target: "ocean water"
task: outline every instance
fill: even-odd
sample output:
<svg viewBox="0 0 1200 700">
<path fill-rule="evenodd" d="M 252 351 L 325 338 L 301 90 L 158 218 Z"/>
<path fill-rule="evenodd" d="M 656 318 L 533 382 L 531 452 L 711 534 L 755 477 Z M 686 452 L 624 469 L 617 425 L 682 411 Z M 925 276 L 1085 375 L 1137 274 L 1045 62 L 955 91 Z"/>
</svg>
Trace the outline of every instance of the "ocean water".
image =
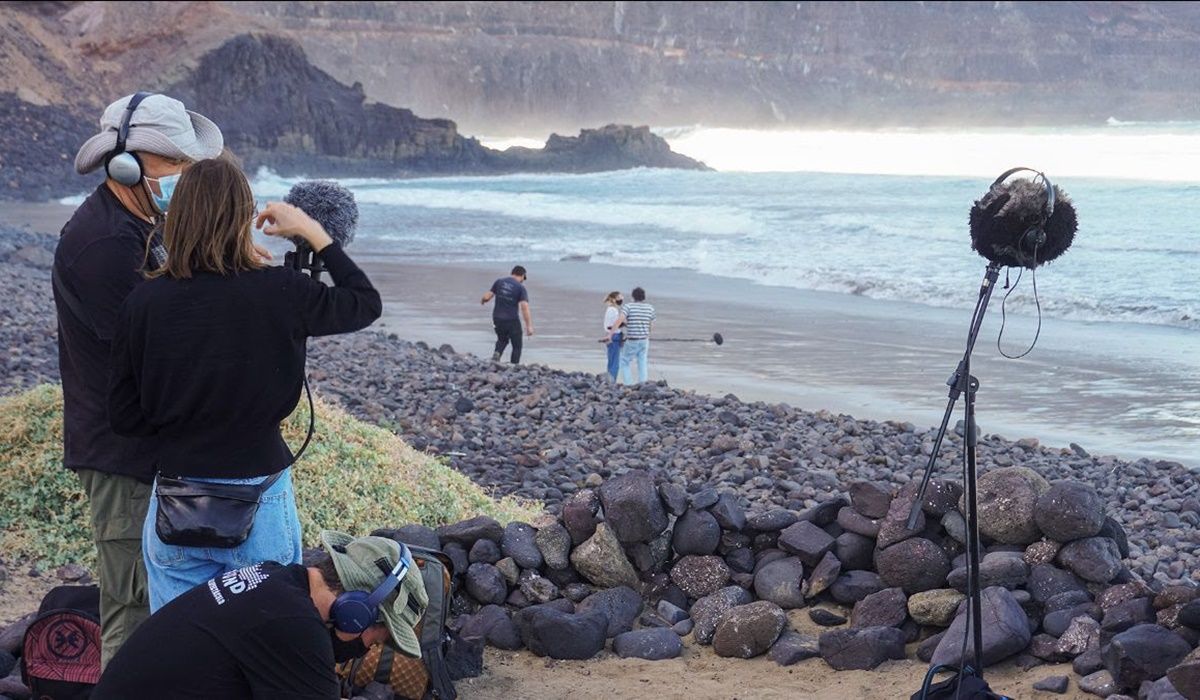
<svg viewBox="0 0 1200 700">
<path fill-rule="evenodd" d="M 510 261 L 536 266 L 537 261 L 572 259 L 649 268 L 678 268 L 772 285 L 907 301 L 939 307 L 969 304 L 987 263 L 971 251 L 967 222 L 970 207 L 1000 171 L 1018 164 L 1043 169 L 1074 203 L 1080 222 L 1074 245 L 1062 257 L 1037 270 L 1038 299 L 1045 318 L 1161 325 L 1200 330 L 1200 291 L 1196 281 L 1200 255 L 1200 151 L 1200 125 L 1146 126 L 1118 124 L 1094 130 L 954 133 L 733 132 L 728 130 L 676 130 L 666 133 L 676 149 L 724 168 L 716 173 L 645 169 L 586 175 L 528 175 L 390 180 L 345 180 L 358 199 L 362 218 L 355 246 L 363 252 L 409 262 Z M 1035 313 L 1032 278 L 1027 272 L 1006 303 L 1009 312 Z M 284 179 L 262 171 L 254 181 L 257 196 L 281 197 L 296 179 Z"/>
</svg>

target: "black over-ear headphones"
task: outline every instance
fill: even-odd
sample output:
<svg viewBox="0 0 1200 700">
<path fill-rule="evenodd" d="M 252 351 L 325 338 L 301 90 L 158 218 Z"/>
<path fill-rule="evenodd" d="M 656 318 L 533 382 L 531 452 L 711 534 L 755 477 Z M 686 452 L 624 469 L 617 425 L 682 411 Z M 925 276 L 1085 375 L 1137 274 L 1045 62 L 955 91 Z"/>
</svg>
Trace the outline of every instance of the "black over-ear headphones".
<svg viewBox="0 0 1200 700">
<path fill-rule="evenodd" d="M 140 160 L 135 154 L 125 150 L 133 113 L 141 102 L 155 93 L 139 91 L 130 98 L 117 133 L 116 145 L 105 161 L 106 175 L 121 184 L 131 188 L 142 180 L 143 170 Z"/>
<path fill-rule="evenodd" d="M 1032 250 L 1044 244 L 1046 240 L 1045 225 L 1054 212 L 1056 198 L 1054 186 L 1044 173 L 1027 167 L 1015 167 L 1004 172 L 993 182 L 989 189 L 993 195 L 999 195 L 998 187 L 1013 174 L 1024 171 L 1035 173 L 1044 184 L 1046 200 L 1039 221 L 1035 224 L 1022 235 L 1019 244 Z"/>
<path fill-rule="evenodd" d="M 374 563 L 388 576 L 372 592 L 358 591 L 347 591 L 340 594 L 335 600 L 330 609 L 330 618 L 336 630 L 348 634 L 361 634 L 377 621 L 379 614 L 379 607 L 383 600 L 396 589 L 407 574 L 411 560 L 411 555 L 406 545 L 398 542 L 400 549 L 400 560 L 393 568 L 386 559 L 379 559 Z"/>
</svg>

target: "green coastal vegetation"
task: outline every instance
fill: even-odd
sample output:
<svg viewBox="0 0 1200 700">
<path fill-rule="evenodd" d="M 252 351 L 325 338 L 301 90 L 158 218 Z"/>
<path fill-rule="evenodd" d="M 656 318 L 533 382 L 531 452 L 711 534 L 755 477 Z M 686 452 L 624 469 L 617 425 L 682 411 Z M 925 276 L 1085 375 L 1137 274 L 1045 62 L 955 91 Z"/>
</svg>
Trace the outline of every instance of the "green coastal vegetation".
<svg viewBox="0 0 1200 700">
<path fill-rule="evenodd" d="M 541 512 L 541 505 L 508 497 L 495 498 L 438 458 L 415 450 L 385 429 L 360 422 L 335 405 L 316 400 L 317 430 L 295 473 L 298 508 L 306 546 L 315 546 L 319 529 L 332 528 L 363 535 L 374 529 L 413 523 L 435 526 L 487 514 L 504 523 L 513 520 L 531 521 Z M 17 395 L 0 398 L 0 481 L 8 486 L 0 492 L 0 548 L 9 560 L 26 560 L 46 567 L 76 562 L 92 568 L 96 554 L 91 538 L 86 500 L 75 475 L 62 467 L 62 391 L 58 385 L 46 384 Z M 308 425 L 308 404 L 304 400 L 283 427 L 286 441 L 296 450 L 302 444 Z"/>
</svg>

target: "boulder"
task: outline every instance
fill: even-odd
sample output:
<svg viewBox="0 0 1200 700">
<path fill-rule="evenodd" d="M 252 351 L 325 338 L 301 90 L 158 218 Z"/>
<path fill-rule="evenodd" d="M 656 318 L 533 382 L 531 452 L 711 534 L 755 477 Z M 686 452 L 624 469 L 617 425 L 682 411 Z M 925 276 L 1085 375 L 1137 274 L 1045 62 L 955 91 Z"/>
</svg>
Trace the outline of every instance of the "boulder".
<svg viewBox="0 0 1200 700">
<path fill-rule="evenodd" d="M 739 586 L 729 586 L 697 601 L 689 610 L 689 614 L 694 624 L 693 632 L 695 640 L 701 644 L 710 644 L 716 629 L 718 619 L 727 611 L 737 606 L 751 603 L 753 599 L 749 592 Z"/>
<path fill-rule="evenodd" d="M 1084 692 L 1104 698 L 1115 695 L 1119 689 L 1114 682 L 1110 673 L 1106 670 L 1100 670 L 1081 678 L 1078 682 L 1080 689 Z"/>
<path fill-rule="evenodd" d="M 856 570 L 844 573 L 838 578 L 830 588 L 831 596 L 838 602 L 844 604 L 851 604 L 856 603 L 871 594 L 883 590 L 888 587 L 875 572 Z"/>
<path fill-rule="evenodd" d="M 1039 474 L 1031 469 L 1020 467 L 1005 467 L 984 472 L 978 479 L 978 507 L 980 532 L 984 536 L 1005 544 L 1016 544 L 1027 545 L 1041 537 L 1034 518 L 1037 499 L 1050 488 L 1048 482 Z M 960 512 L 966 512 L 965 496 L 960 501 Z"/>
<path fill-rule="evenodd" d="M 846 623 L 847 619 L 843 616 L 824 608 L 809 608 L 809 617 L 815 624 L 825 627 L 834 627 L 842 625 Z"/>
<path fill-rule="evenodd" d="M 1116 605 L 1105 611 L 1101 623 L 1102 636 L 1106 642 L 1114 636 L 1138 625 L 1155 622 L 1156 616 L 1151 600 L 1144 598 L 1134 598 Z"/>
<path fill-rule="evenodd" d="M 669 483 L 664 483 L 659 486 L 658 493 L 669 513 L 678 517 L 682 515 L 688 509 L 688 499 L 686 489 L 680 485 Z"/>
<path fill-rule="evenodd" d="M 616 636 L 613 640 L 613 650 L 620 658 L 637 658 L 654 661 L 679 657 L 682 650 L 682 643 L 679 636 L 669 628 L 657 628 L 626 632 Z"/>
<path fill-rule="evenodd" d="M 718 523 L 716 518 L 708 512 L 689 509 L 674 524 L 671 542 L 674 551 L 679 555 L 711 555 L 716 551 L 721 538 L 721 527 Z"/>
<path fill-rule="evenodd" d="M 595 531 L 599 520 L 597 516 L 600 505 L 599 497 L 589 488 L 576 493 L 562 504 L 561 519 L 563 524 L 571 535 L 572 543 L 578 545 L 591 538 Z"/>
<path fill-rule="evenodd" d="M 732 493 L 723 493 L 709 511 L 719 524 L 722 529 L 737 532 L 745 528 L 747 523 L 745 511 L 739 503 L 736 495 Z"/>
<path fill-rule="evenodd" d="M 1027 588 L 1035 602 L 1044 603 L 1054 596 L 1058 594 L 1070 591 L 1078 591 L 1086 593 L 1087 589 L 1083 581 L 1070 572 L 1061 570 L 1049 564 L 1035 565 L 1031 569 L 1029 582 Z"/>
<path fill-rule="evenodd" d="M 789 666 L 809 658 L 813 658 L 820 655 L 818 640 L 814 637 L 788 631 L 782 633 L 779 638 L 769 651 L 768 657 L 781 666 Z"/>
<path fill-rule="evenodd" d="M 1140 624 L 1114 636 L 1111 643 L 1101 651 L 1105 667 L 1119 688 L 1136 690 L 1144 681 L 1154 681 L 1166 675 L 1169 670 L 1181 662 L 1191 650 L 1190 646 L 1179 634 L 1153 624 Z"/>
<path fill-rule="evenodd" d="M 849 493 L 852 506 L 856 512 L 870 519 L 881 519 L 888 513 L 893 496 L 889 485 L 881 483 L 862 481 L 858 481 L 851 484 L 849 488 Z"/>
<path fill-rule="evenodd" d="M 387 538 L 413 546 L 436 550 L 441 549 L 441 543 L 436 531 L 429 527 L 417 524 L 408 524 L 397 528 L 381 528 L 371 532 L 371 536 L 379 536 Z"/>
<path fill-rule="evenodd" d="M 983 639 L 982 660 L 986 667 L 1022 651 L 1029 645 L 1032 635 L 1027 617 L 1011 592 L 1001 587 L 991 587 L 983 590 L 981 630 Z M 963 641 L 967 631 L 964 605 L 936 649 L 931 662 L 934 666 L 940 664 L 961 665 Z M 966 641 L 966 659 L 974 658 L 974 640 L 968 637 Z"/>
<path fill-rule="evenodd" d="M 606 522 L 621 543 L 649 542 L 659 536 L 668 526 L 667 515 L 650 474 L 642 470 L 632 470 L 624 474 L 607 480 L 600 488 L 600 499 Z"/>
<path fill-rule="evenodd" d="M 780 533 L 778 542 L 781 549 L 791 553 L 797 555 L 806 566 L 815 567 L 824 556 L 828 552 L 833 548 L 834 538 L 819 527 L 808 521 L 800 521 L 785 529 Z"/>
<path fill-rule="evenodd" d="M 596 592 L 584 599 L 577 607 L 577 613 L 596 611 L 603 612 L 607 618 L 606 637 L 611 637 L 631 630 L 635 621 L 642 612 L 644 604 L 640 595 L 630 587 L 622 586 Z"/>
<path fill-rule="evenodd" d="M 708 556 L 688 555 L 680 559 L 671 569 L 670 576 L 672 581 L 691 598 L 699 598 L 712 594 L 726 585 L 730 579 L 731 572 L 727 564 L 718 556 Z"/>
<path fill-rule="evenodd" d="M 520 591 L 529 602 L 536 604 L 546 603 L 559 597 L 561 593 L 554 583 L 532 571 L 527 571 L 528 576 L 521 576 L 519 586 Z"/>
<path fill-rule="evenodd" d="M 835 670 L 870 670 L 887 660 L 897 660 L 905 658 L 905 635 L 903 631 L 894 627 L 870 627 L 866 628 L 835 630 L 823 633 L 819 638 L 819 649 L 821 657 Z"/>
<path fill-rule="evenodd" d="M 569 659 L 582 660 L 591 658 L 604 649 L 608 620 L 603 612 L 595 611 L 584 614 L 574 614 L 543 606 L 528 609 L 534 611 L 528 619 L 528 625 L 522 629 L 524 645 L 535 654 L 556 659 Z"/>
<path fill-rule="evenodd" d="M 1182 624 L 1195 629 L 1200 629 L 1200 600 L 1193 600 L 1183 605 L 1177 617 L 1178 621 Z"/>
<path fill-rule="evenodd" d="M 480 562 L 471 564 L 467 571 L 465 578 L 465 586 L 469 595 L 482 604 L 503 604 L 508 596 L 507 586 L 504 577 L 496 567 L 490 564 Z"/>
<path fill-rule="evenodd" d="M 718 656 L 748 659 L 766 653 L 776 641 L 787 623 L 786 615 L 780 607 L 768 601 L 758 601 L 753 603 L 730 609 L 719 618 L 712 642 L 713 649 Z"/>
<path fill-rule="evenodd" d="M 470 548 L 478 539 L 486 539 L 499 543 L 503 536 L 504 529 L 495 519 L 487 516 L 480 516 L 467 520 L 437 528 L 436 532 L 442 543 L 455 542 Z"/>
<path fill-rule="evenodd" d="M 871 519 L 860 514 L 851 507 L 847 506 L 839 509 L 836 522 L 845 531 L 852 532 L 873 539 L 878 536 L 880 527 L 878 519 Z"/>
<path fill-rule="evenodd" d="M 1061 547 L 1061 543 L 1050 540 L 1043 539 L 1029 545 L 1026 549 L 1023 556 L 1024 562 L 1031 567 L 1041 564 L 1049 564 L 1053 563 Z"/>
<path fill-rule="evenodd" d="M 877 540 L 877 546 L 882 549 L 922 533 L 926 524 L 924 512 L 918 509 L 916 526 L 910 530 L 907 526 L 907 521 L 915 500 L 915 495 L 906 497 L 902 495 L 897 497 L 891 501 L 888 511 L 880 522 L 880 528 Z"/>
<path fill-rule="evenodd" d="M 1112 580 L 1121 570 L 1122 566 L 1119 551 L 1114 541 L 1105 537 L 1091 537 L 1070 542 L 1063 546 L 1056 559 L 1061 566 L 1087 581 L 1106 583 Z"/>
<path fill-rule="evenodd" d="M 966 596 L 958 591 L 951 589 L 937 589 L 911 594 L 907 600 L 907 607 L 909 615 L 919 624 L 927 626 L 942 627 L 948 627 L 953 621 L 960 604 L 965 600 Z"/>
<path fill-rule="evenodd" d="M 839 576 L 841 571 L 841 563 L 832 552 L 827 552 L 814 569 L 809 577 L 802 586 L 802 593 L 806 599 L 816 597 L 828 589 Z"/>
<path fill-rule="evenodd" d="M 776 532 L 782 530 L 798 521 L 799 517 L 790 511 L 782 509 L 775 509 L 749 517 L 746 524 L 752 529 L 761 532 Z"/>
<path fill-rule="evenodd" d="M 1069 686 L 1069 680 L 1067 676 L 1051 676 L 1034 683 L 1032 688 L 1035 690 L 1057 694 L 1065 694 Z"/>
<path fill-rule="evenodd" d="M 459 630 L 459 634 L 464 638 L 477 638 L 484 639 L 488 645 L 505 650 L 516 650 L 522 647 L 521 637 L 507 611 L 499 605 L 486 605 L 473 615 L 469 615 Z"/>
<path fill-rule="evenodd" d="M 1192 652 L 1180 663 L 1170 669 L 1167 674 L 1170 683 L 1177 692 L 1189 700 L 1197 700 L 1200 696 L 1200 650 Z"/>
<path fill-rule="evenodd" d="M 1039 497 L 1035 506 L 1035 521 L 1038 527 L 1047 538 L 1060 542 L 1067 542 L 1096 536 L 1103 526 L 1105 517 L 1103 503 L 1093 487 L 1084 483 L 1063 480 L 1055 482 Z"/>
<path fill-rule="evenodd" d="M 497 543 L 486 539 L 479 539 L 471 546 L 468 556 L 470 563 L 480 563 L 495 564 L 504 557 L 500 547 Z"/>
<path fill-rule="evenodd" d="M 1066 631 L 1059 638 L 1055 647 L 1058 652 L 1066 657 L 1073 658 L 1093 649 L 1100 649 L 1101 630 L 1100 624 L 1089 616 L 1079 616 L 1072 620 Z"/>
<path fill-rule="evenodd" d="M 875 564 L 881 578 L 887 585 L 901 588 L 907 593 L 912 593 L 939 588 L 945 585 L 946 578 L 950 571 L 950 562 L 944 550 L 929 540 L 918 537 L 912 537 L 875 553 Z"/>
<path fill-rule="evenodd" d="M 1175 687 L 1169 675 L 1152 683 L 1144 683 L 1139 691 L 1140 700 L 1193 700 L 1200 698 L 1200 694 L 1194 694 L 1190 696 L 1185 695 Z"/>
<path fill-rule="evenodd" d="M 638 576 L 616 537 L 609 528 L 607 523 L 601 523 L 596 526 L 594 534 L 586 541 L 575 548 L 570 555 L 570 560 L 575 569 L 586 579 L 599 587 L 606 588 L 621 586 L 636 587 L 639 583 Z"/>
<path fill-rule="evenodd" d="M 572 539 L 568 530 L 560 523 L 554 522 L 538 530 L 535 539 L 536 545 L 547 567 L 558 570 L 566 569 L 570 564 L 570 552 L 572 544 Z"/>
<path fill-rule="evenodd" d="M 754 576 L 754 591 L 758 598 L 772 602 L 784 609 L 804 607 L 803 584 L 804 568 L 798 557 L 788 557 L 771 562 L 760 568 Z"/>
<path fill-rule="evenodd" d="M 843 570 L 870 570 L 873 566 L 875 544 L 873 540 L 853 532 L 844 532 L 835 539 L 834 554 L 841 563 Z"/>
<path fill-rule="evenodd" d="M 888 588 L 865 597 L 854 606 L 850 620 L 851 628 L 881 627 L 900 627 L 907 618 L 907 598 L 902 590 L 898 588 Z"/>
<path fill-rule="evenodd" d="M 1014 590 L 1023 586 L 1028 580 L 1030 569 L 1020 553 L 1004 552 L 991 552 L 984 556 L 980 569 L 980 587 L 999 586 Z M 968 570 L 965 565 L 952 571 L 947 578 L 948 586 L 966 592 L 968 581 Z"/>
</svg>

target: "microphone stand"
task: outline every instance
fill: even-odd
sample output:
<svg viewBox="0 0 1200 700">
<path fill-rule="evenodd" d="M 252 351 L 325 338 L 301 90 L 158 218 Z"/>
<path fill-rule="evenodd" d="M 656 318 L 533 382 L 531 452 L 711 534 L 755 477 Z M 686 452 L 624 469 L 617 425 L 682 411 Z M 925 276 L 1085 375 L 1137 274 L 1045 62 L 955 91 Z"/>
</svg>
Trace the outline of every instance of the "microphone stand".
<svg viewBox="0 0 1200 700">
<path fill-rule="evenodd" d="M 965 393 L 964 414 L 965 435 L 964 444 L 964 493 L 966 498 L 968 590 L 969 603 L 968 628 L 963 635 L 971 632 L 974 650 L 974 668 L 967 667 L 964 659 L 960 659 L 960 675 L 969 671 L 982 680 L 983 674 L 982 651 L 982 593 L 980 589 L 980 568 L 981 560 L 977 497 L 977 441 L 975 421 L 975 402 L 978 380 L 970 374 L 971 357 L 990 298 L 997 283 L 1000 265 L 992 261 L 987 267 L 971 323 L 965 352 L 955 371 L 946 382 L 949 387 L 949 398 L 919 490 L 909 515 L 907 529 L 915 530 L 928 485 L 952 414 L 958 398 Z"/>
<path fill-rule="evenodd" d="M 301 272 L 307 271 L 313 279 L 319 281 L 321 273 L 325 271 L 324 263 L 311 247 L 303 239 L 298 238 L 294 239 L 296 250 L 285 253 L 284 262 L 285 266 Z"/>
</svg>

